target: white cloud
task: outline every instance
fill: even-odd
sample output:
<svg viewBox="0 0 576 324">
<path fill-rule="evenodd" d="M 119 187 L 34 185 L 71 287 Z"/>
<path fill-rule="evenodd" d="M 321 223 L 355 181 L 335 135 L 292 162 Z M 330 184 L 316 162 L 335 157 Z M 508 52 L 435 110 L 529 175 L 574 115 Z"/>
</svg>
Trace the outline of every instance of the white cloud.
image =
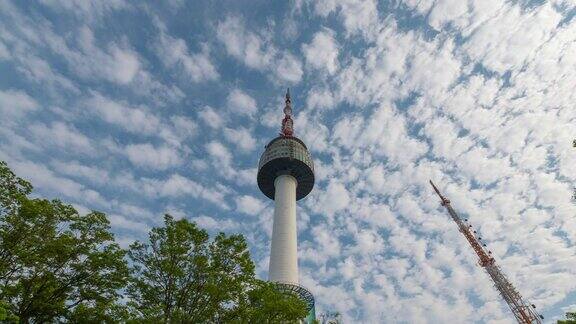
<svg viewBox="0 0 576 324">
<path fill-rule="evenodd" d="M 237 59 L 243 61 L 248 67 L 259 69 L 266 69 L 271 63 L 273 58 L 276 54 L 275 48 L 270 46 L 263 38 L 256 34 L 246 30 L 244 23 L 239 17 L 229 16 L 223 22 L 219 23 L 216 29 L 218 39 L 223 43 L 229 55 L 233 56 Z"/>
<path fill-rule="evenodd" d="M 84 165 L 77 161 L 71 161 L 63 162 L 65 161 L 54 160 L 51 164 L 57 172 L 72 177 L 83 178 L 88 180 L 92 183 L 98 185 L 104 185 L 111 181 L 107 170 L 97 167 Z"/>
<path fill-rule="evenodd" d="M 232 89 L 229 94 L 227 100 L 227 104 L 229 109 L 234 112 L 238 114 L 243 115 L 253 116 L 258 110 L 256 102 L 253 98 L 241 90 L 239 89 Z"/>
<path fill-rule="evenodd" d="M 254 69 L 265 72 L 270 70 L 274 73 L 270 77 L 274 83 L 279 81 L 291 83 L 298 83 L 301 79 L 303 73 L 300 60 L 286 49 L 278 50 L 272 42 L 272 38 L 268 31 L 263 30 L 261 33 L 256 33 L 247 29 L 244 22 L 240 17 L 234 16 L 228 16 L 225 20 L 219 23 L 216 28 L 217 39 L 223 44 L 226 49 L 227 53 L 247 66 Z"/>
<path fill-rule="evenodd" d="M 38 189 L 49 198 L 59 198 L 59 194 L 85 204 L 92 208 L 101 208 L 106 206 L 107 202 L 98 192 L 88 188 L 81 184 L 69 179 L 56 176 L 51 170 L 44 166 L 33 162 L 21 161 L 14 161 L 9 165 L 19 176 L 31 182 Z"/>
<path fill-rule="evenodd" d="M 328 185 L 321 195 L 319 195 L 319 200 L 317 203 L 313 202 L 310 204 L 314 204 L 313 209 L 318 213 L 323 214 L 329 217 L 333 217 L 335 213 L 339 212 L 343 210 L 347 207 L 350 202 L 350 195 L 344 184 L 337 180 L 335 179 L 329 181 Z"/>
<path fill-rule="evenodd" d="M 216 219 L 212 217 L 204 215 L 201 215 L 196 217 L 191 218 L 190 221 L 195 222 L 200 228 L 215 231 L 234 231 L 239 229 L 240 225 L 239 223 L 233 220 L 227 219 Z"/>
<path fill-rule="evenodd" d="M 209 161 L 212 167 L 217 174 L 228 181 L 232 181 L 238 185 L 253 185 L 256 173 L 256 169 L 240 169 L 233 165 L 234 160 L 235 162 L 234 156 L 230 151 L 228 147 L 218 141 L 211 141 L 205 145 L 206 152 L 208 153 Z"/>
<path fill-rule="evenodd" d="M 277 79 L 285 82 L 294 84 L 299 82 L 303 75 L 302 65 L 299 59 L 295 56 L 289 53 L 284 53 L 278 60 L 275 64 L 274 72 Z"/>
<path fill-rule="evenodd" d="M 110 222 L 110 225 L 115 229 L 121 229 L 130 231 L 134 231 L 144 233 L 146 233 L 152 228 L 144 222 L 140 221 L 134 221 L 128 218 L 121 215 L 115 214 L 110 214 L 106 216 Z"/>
<path fill-rule="evenodd" d="M 334 12 L 337 12 L 338 16 L 341 18 L 347 35 L 350 36 L 358 34 L 362 34 L 366 37 L 374 37 L 378 30 L 378 10 L 376 1 L 372 0 L 347 0 L 343 1 L 325 0 L 314 2 L 314 9 L 317 14 L 325 17 Z"/>
<path fill-rule="evenodd" d="M 118 83 L 125 84 L 131 82 L 140 68 L 140 62 L 138 57 L 131 51 L 123 49 L 113 46 L 111 49 L 111 54 L 113 59 L 110 66 L 110 74 Z"/>
<path fill-rule="evenodd" d="M 208 188 L 186 177 L 176 174 L 172 174 L 168 179 L 159 185 L 159 195 L 167 197 L 177 197 L 189 195 L 195 198 L 200 198 L 209 201 L 226 210 L 229 208 L 225 200 L 226 191 L 215 188 L 213 189 Z"/>
<path fill-rule="evenodd" d="M 460 170 L 468 176 L 483 184 L 489 184 L 501 178 L 510 172 L 509 165 L 507 159 L 489 156 L 487 150 L 478 148 L 475 148 L 468 152 L 463 154 L 461 159 L 457 162 Z"/>
<path fill-rule="evenodd" d="M 3 46 L 10 48 L 10 53 L 15 70 L 22 74 L 28 79 L 36 83 L 41 83 L 47 94 L 53 95 L 57 94 L 56 89 L 60 89 L 76 93 L 79 93 L 79 89 L 67 78 L 57 71 L 54 70 L 46 60 L 40 57 L 44 54 L 43 50 L 38 51 L 35 47 L 41 42 L 40 34 L 48 38 L 52 36 L 50 28 L 44 24 L 31 23 L 29 17 L 25 16 L 14 6 L 8 2 L 4 2 L 0 5 L 2 13 L 7 17 L 1 20 L 0 23 L 10 21 L 9 29 L 3 26 L 3 32 L 0 38 Z"/>
<path fill-rule="evenodd" d="M 265 204 L 260 200 L 248 195 L 242 195 L 235 199 L 236 206 L 236 210 L 242 213 L 247 214 L 253 216 L 257 216 L 262 213 L 265 206 Z"/>
<path fill-rule="evenodd" d="M 85 26 L 77 28 L 78 32 L 73 42 L 55 32 L 50 24 L 43 20 L 39 21 L 33 21 L 13 7 L 6 10 L 13 19 L 11 31 L 7 34 L 15 49 L 21 69 L 32 79 L 41 80 L 48 80 L 74 92 L 78 93 L 77 86 L 65 77 L 56 72 L 50 64 L 40 57 L 46 51 L 50 51 L 54 54 L 60 56 L 63 61 L 75 73 L 75 77 L 79 77 L 85 80 L 95 78 L 123 85 L 131 83 L 142 69 L 141 62 L 138 55 L 128 44 L 112 42 L 104 45 L 98 44 L 91 27 Z"/>
<path fill-rule="evenodd" d="M 146 111 L 146 108 L 136 108 L 128 107 L 126 103 L 114 101 L 111 99 L 105 97 L 98 93 L 93 93 L 92 97 L 85 102 L 89 110 L 94 112 L 106 122 L 120 126 L 130 132 L 138 134 L 158 134 L 160 127 L 160 120 L 154 115 Z"/>
<path fill-rule="evenodd" d="M 551 3 L 545 3 L 537 9 L 527 14 L 517 5 L 509 4 L 499 10 L 491 19 L 487 19 L 485 23 L 475 28 L 473 33 L 470 33 L 470 40 L 463 45 L 463 51 L 474 60 L 480 62 L 490 69 L 503 73 L 512 68 L 520 68 L 529 59 L 537 55 L 541 45 L 546 42 L 554 33 L 563 16 L 555 9 Z M 481 8 L 492 11 L 495 9 L 488 7 Z"/>
<path fill-rule="evenodd" d="M 13 29 L 17 36 L 9 37 L 15 46 L 22 67 L 31 78 L 42 80 L 50 80 L 78 93 L 76 86 L 69 80 L 53 70 L 49 63 L 37 56 L 48 50 L 61 57 L 68 66 L 75 72 L 76 76 L 86 79 L 96 78 L 123 85 L 130 83 L 141 70 L 141 64 L 139 56 L 126 44 L 110 43 L 105 46 L 98 44 L 90 27 L 84 26 L 78 29 L 74 46 L 70 45 L 68 40 L 52 30 L 52 26 L 43 22 L 30 21 L 29 17 L 22 15 L 18 10 L 11 8 L 9 12 L 14 20 Z M 35 54 L 36 50 L 31 49 L 36 46 L 40 47 L 39 53 Z M 41 39 L 37 36 L 41 34 Z"/>
<path fill-rule="evenodd" d="M 175 129 L 175 132 L 179 134 L 183 137 L 193 137 L 197 135 L 198 131 L 198 126 L 196 122 L 188 118 L 181 116 L 172 116 L 170 119 Z"/>
<path fill-rule="evenodd" d="M 391 163 L 406 164 L 411 163 L 427 151 L 427 145 L 409 136 L 406 127 L 406 121 L 402 114 L 386 106 L 381 106 L 374 111 L 374 113 L 365 120 L 360 116 L 349 118 L 350 117 L 342 118 L 334 127 L 334 138 L 337 139 L 339 144 L 348 149 L 353 150 L 357 148 L 362 148 L 370 150 L 374 150 L 374 155 L 383 155 L 387 156 Z"/>
<path fill-rule="evenodd" d="M 87 18 L 92 20 L 110 11 L 122 9 L 129 7 L 128 3 L 122 0 L 112 0 L 108 1 L 90 0 L 87 1 L 83 0 L 41 0 L 40 2 L 44 5 L 52 7 L 56 9 L 64 9 L 72 12 L 82 18 Z"/>
<path fill-rule="evenodd" d="M 469 7 L 467 3 L 460 1 L 440 1 L 436 3 L 435 2 L 428 15 L 428 22 L 431 26 L 437 30 L 441 30 L 443 26 L 447 23 L 456 23 L 456 25 L 461 26 L 462 25 L 461 20 L 467 20 L 468 16 L 468 9 Z M 494 9 L 498 8 L 498 6 L 494 5 Z"/>
<path fill-rule="evenodd" d="M 202 190 L 201 185 L 185 177 L 178 174 L 172 174 L 163 184 L 160 190 L 160 194 L 164 196 L 174 196 L 183 195 L 191 193 L 197 197 Z"/>
<path fill-rule="evenodd" d="M 274 128 L 279 130 L 281 126 L 281 121 L 284 116 L 283 112 L 283 108 L 285 104 L 285 98 L 283 94 L 279 93 L 274 99 L 273 103 L 269 103 L 263 108 L 263 112 L 259 113 L 258 116 L 260 120 L 261 124 L 267 127 Z"/>
<path fill-rule="evenodd" d="M 334 38 L 334 32 L 327 29 L 318 32 L 314 35 L 311 43 L 302 45 L 302 51 L 306 59 L 306 63 L 315 69 L 325 70 L 327 72 L 331 75 L 335 73 L 339 67 L 338 57 L 339 53 L 338 43 Z"/>
<path fill-rule="evenodd" d="M 120 203 L 115 200 L 111 201 L 115 206 L 122 214 L 131 216 L 134 218 L 144 221 L 144 220 L 149 221 L 151 220 L 154 221 L 156 216 L 153 212 L 146 208 L 140 206 L 127 203 Z"/>
<path fill-rule="evenodd" d="M 153 105 L 162 106 L 179 102 L 185 95 L 176 85 L 166 85 L 157 80 L 152 74 L 144 69 L 148 62 L 144 62 L 135 49 L 131 47 L 127 35 L 117 34 L 110 40 L 110 35 L 104 34 L 100 37 L 95 36 L 92 23 L 99 20 L 103 16 L 117 9 L 134 7 L 126 6 L 124 2 L 112 0 L 105 4 L 100 1 L 49 1 L 55 10 L 67 9 L 77 16 L 77 21 L 83 23 L 74 27 L 75 33 L 63 35 L 47 18 L 36 17 L 33 19 L 8 2 L 4 2 L 2 11 L 7 17 L 1 21 L 10 21 L 9 27 L 5 29 L 0 43 L 10 47 L 12 60 L 16 70 L 34 82 L 42 84 L 46 94 L 54 98 L 62 98 L 65 93 L 77 95 L 81 93 L 80 88 L 86 86 L 73 81 L 87 81 L 92 83 L 105 80 L 124 87 L 140 97 L 153 100 Z M 51 58 L 58 57 L 58 64 L 52 64 Z"/>
<path fill-rule="evenodd" d="M 296 136 L 306 141 L 308 146 L 310 147 L 312 151 L 321 152 L 326 152 L 329 148 L 328 142 L 329 130 L 327 126 L 323 124 L 321 120 L 315 118 L 306 112 L 300 112 L 296 114 L 295 125 L 295 132 Z"/>
<path fill-rule="evenodd" d="M 220 161 L 225 164 L 229 164 L 231 162 L 232 156 L 232 155 L 225 145 L 224 147 L 222 143 L 215 141 L 213 141 L 207 144 L 206 145 L 206 149 L 210 156 L 216 160 Z"/>
<path fill-rule="evenodd" d="M 222 127 L 224 123 L 224 121 L 220 114 L 217 113 L 213 108 L 209 106 L 206 106 L 199 110 L 199 116 L 208 126 L 212 128 L 217 129 Z"/>
<path fill-rule="evenodd" d="M 233 168 L 232 163 L 232 159 L 233 155 L 227 147 L 221 143 L 217 141 L 213 141 L 206 144 L 205 148 L 209 155 L 209 157 L 213 167 L 217 173 L 224 178 L 230 180 L 236 179 L 237 171 Z"/>
<path fill-rule="evenodd" d="M 30 125 L 29 130 L 33 135 L 38 143 L 50 144 L 64 149 L 70 149 L 87 154 L 94 154 L 95 150 L 90 139 L 83 134 L 72 125 L 61 122 L 53 122 L 48 126 L 41 123 Z"/>
<path fill-rule="evenodd" d="M 138 95 L 142 97 L 148 98 L 152 101 L 150 106 L 160 106 L 160 107 L 179 104 L 187 95 L 177 86 L 173 84 L 169 85 L 166 85 L 154 78 L 152 74 L 142 69 L 136 76 L 132 83 L 132 90 Z"/>
<path fill-rule="evenodd" d="M 236 177 L 237 183 L 241 185 L 252 186 L 256 185 L 257 172 L 257 168 L 251 168 L 247 169 L 241 169 L 237 172 Z"/>
<path fill-rule="evenodd" d="M 229 128 L 225 128 L 223 132 L 226 139 L 231 143 L 236 145 L 241 151 L 246 153 L 250 152 L 254 150 L 256 146 L 256 141 L 254 137 L 251 132 L 247 128 L 239 127 L 235 129 Z"/>
<path fill-rule="evenodd" d="M 162 146 L 156 147 L 149 143 L 145 143 L 143 144 L 131 144 L 126 146 L 125 151 L 128 158 L 134 165 L 141 167 L 160 170 L 163 170 L 180 165 L 182 162 L 182 157 L 176 149 L 166 146 Z"/>
<path fill-rule="evenodd" d="M 10 118 L 20 118 L 32 111 L 37 110 L 38 106 L 38 103 L 24 91 L 14 90 L 8 90 L 4 91 L 0 90 L 0 112 L 3 116 L 2 121 L 6 121 Z"/>
<path fill-rule="evenodd" d="M 188 47 L 185 40 L 172 37 L 166 33 L 166 27 L 158 22 L 160 31 L 159 38 L 154 47 L 157 54 L 163 64 L 168 67 L 175 69 L 182 69 L 193 82 L 200 82 L 205 81 L 216 80 L 220 77 L 215 67 L 212 63 L 209 57 L 209 49 L 205 45 L 201 53 L 189 53 Z"/>
<path fill-rule="evenodd" d="M 321 248 L 326 254 L 319 255 L 315 254 L 312 259 L 325 262 L 326 258 L 333 257 L 338 257 L 341 252 L 341 246 L 340 241 L 338 236 L 331 233 L 329 227 L 325 226 L 317 226 L 312 229 L 313 236 L 315 241 L 321 246 Z"/>
<path fill-rule="evenodd" d="M 77 40 L 80 47 L 80 52 L 73 50 L 66 46 L 64 41 L 58 39 L 56 35 L 52 35 L 51 40 L 63 46 L 50 45 L 55 52 L 62 54 L 68 61 L 72 68 L 76 70 L 80 75 L 86 78 L 95 77 L 99 77 L 120 84 L 128 84 L 133 80 L 141 69 L 140 59 L 137 54 L 126 46 L 120 46 L 114 43 L 108 45 L 108 51 L 104 51 L 97 44 L 92 30 L 88 26 L 80 29 Z"/>
<path fill-rule="evenodd" d="M 460 74 L 460 70 L 462 64 L 453 53 L 455 49 L 455 43 L 450 40 L 439 44 L 431 43 L 426 43 L 422 44 L 422 48 L 423 52 L 414 54 L 408 61 L 410 68 L 408 72 L 406 83 L 408 87 L 413 88 L 410 90 L 421 92 L 428 91 L 433 96 L 439 96 L 449 88 L 456 80 Z"/>
<path fill-rule="evenodd" d="M 330 109 L 335 108 L 336 105 L 334 95 L 330 90 L 326 89 L 316 88 L 312 88 L 308 93 L 306 101 L 307 105 L 310 109 L 319 108 L 326 109 Z"/>
<path fill-rule="evenodd" d="M 10 52 L 6 46 L 0 40 L 0 60 L 7 60 L 11 58 L 11 56 Z"/>
</svg>

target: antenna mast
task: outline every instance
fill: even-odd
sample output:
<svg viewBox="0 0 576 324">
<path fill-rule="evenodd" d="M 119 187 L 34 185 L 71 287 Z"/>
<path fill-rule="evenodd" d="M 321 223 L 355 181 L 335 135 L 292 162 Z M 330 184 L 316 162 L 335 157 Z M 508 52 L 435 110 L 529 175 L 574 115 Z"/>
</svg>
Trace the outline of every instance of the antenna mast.
<svg viewBox="0 0 576 324">
<path fill-rule="evenodd" d="M 467 219 L 463 221 L 454 210 L 451 205 L 449 200 L 441 194 L 441 193 L 431 180 L 430 183 L 441 200 L 441 205 L 445 207 L 451 217 L 457 225 L 460 231 L 465 237 L 479 258 L 479 265 L 485 269 L 494 283 L 495 287 L 508 305 L 519 324 L 541 324 L 543 317 L 536 312 L 534 304 L 528 304 L 522 297 L 496 264 L 491 252 L 485 249 L 486 244 L 481 243 L 481 237 L 476 238 L 474 235 L 477 231 L 473 231 L 471 225 L 466 225 Z"/>
<path fill-rule="evenodd" d="M 282 126 L 280 135 L 284 137 L 292 137 L 294 132 L 293 131 L 293 121 L 291 116 L 292 114 L 291 102 L 290 93 L 289 89 L 287 89 L 285 100 L 285 106 L 283 110 L 285 116 L 282 121 Z"/>
</svg>

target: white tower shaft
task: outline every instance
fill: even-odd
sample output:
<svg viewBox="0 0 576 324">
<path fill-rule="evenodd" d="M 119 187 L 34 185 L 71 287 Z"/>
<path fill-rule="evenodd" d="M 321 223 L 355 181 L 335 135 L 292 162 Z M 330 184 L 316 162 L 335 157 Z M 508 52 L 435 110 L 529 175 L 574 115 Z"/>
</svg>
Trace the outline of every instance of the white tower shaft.
<svg viewBox="0 0 576 324">
<path fill-rule="evenodd" d="M 274 180 L 275 192 L 274 196 L 275 204 L 272 238 L 269 268 L 269 280 L 277 282 L 298 284 L 297 236 L 296 215 L 296 193 L 297 181 L 292 175 L 280 175 Z"/>
</svg>

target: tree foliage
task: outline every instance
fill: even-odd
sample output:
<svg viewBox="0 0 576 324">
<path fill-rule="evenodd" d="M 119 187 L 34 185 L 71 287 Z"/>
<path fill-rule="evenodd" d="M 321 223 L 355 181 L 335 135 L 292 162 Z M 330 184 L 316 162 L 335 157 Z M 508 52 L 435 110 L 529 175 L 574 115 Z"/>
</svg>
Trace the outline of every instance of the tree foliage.
<svg viewBox="0 0 576 324">
<path fill-rule="evenodd" d="M 566 315 L 566 320 L 558 320 L 557 324 L 576 324 L 576 312 L 567 312 Z"/>
<path fill-rule="evenodd" d="M 210 242 L 207 232 L 184 219 L 176 221 L 171 216 L 165 216 L 165 226 L 150 230 L 148 245 L 137 241 L 132 245 L 128 254 L 133 266 L 134 277 L 129 286 L 128 292 L 132 300 L 131 305 L 143 318 L 156 322 L 168 322 L 172 320 L 188 322 L 203 322 L 226 318 L 228 309 L 224 305 L 238 301 L 243 291 L 243 283 L 252 276 L 254 270 L 244 241 L 238 236 L 227 237 L 223 234 L 218 235 L 214 241 Z"/>
<path fill-rule="evenodd" d="M 147 242 L 134 242 L 128 251 L 122 250 L 115 242 L 105 215 L 99 212 L 92 212 L 82 216 L 73 207 L 58 200 L 35 199 L 29 196 L 32 191 L 31 184 L 17 177 L 4 162 L 0 162 L 0 323 L 36 323 L 59 322 L 82 323 L 285 323 L 296 322 L 306 316 L 306 304 L 295 296 L 282 293 L 272 284 L 256 279 L 247 244 L 243 236 L 220 233 L 211 239 L 206 231 L 185 219 L 175 220 L 167 214 L 163 226 L 151 229 Z M 127 294 L 128 299 L 122 299 L 121 292 Z"/>
<path fill-rule="evenodd" d="M 167 214 L 164 227 L 155 228 L 150 232 L 148 244 L 137 242 L 132 245 L 128 254 L 133 266 L 134 275 L 128 290 L 131 299 L 130 306 L 138 321 L 154 323 L 184 322 L 189 323 L 213 322 L 217 323 L 232 322 L 248 322 L 269 323 L 283 321 L 295 321 L 306 316 L 306 305 L 294 296 L 282 294 L 271 284 L 257 280 L 254 276 L 254 265 L 250 258 L 246 242 L 241 235 L 227 235 L 220 233 L 210 242 L 207 232 L 184 219 L 176 221 Z"/>
<path fill-rule="evenodd" d="M 109 313 L 110 307 L 119 297 L 118 290 L 125 286 L 128 270 L 124 257 L 125 252 L 116 244 L 109 230 L 109 224 L 104 214 L 95 212 L 82 216 L 71 206 L 56 200 L 32 199 L 27 196 L 31 191 L 32 186 L 12 173 L 4 163 L 0 163 L 1 198 L 0 231 L 0 300 L 4 301 L 8 313 L 18 317 L 21 322 L 47 322 L 62 321 L 70 318 L 80 311 L 101 316 Z"/>
<path fill-rule="evenodd" d="M 274 283 L 266 282 L 258 280 L 254 280 L 248 294 L 248 304 L 244 307 L 240 307 L 235 316 L 238 322 L 245 323 L 289 323 L 294 322 L 298 319 L 306 318 L 307 313 L 307 307 L 306 303 L 294 295 L 284 293 L 279 290 Z"/>
</svg>

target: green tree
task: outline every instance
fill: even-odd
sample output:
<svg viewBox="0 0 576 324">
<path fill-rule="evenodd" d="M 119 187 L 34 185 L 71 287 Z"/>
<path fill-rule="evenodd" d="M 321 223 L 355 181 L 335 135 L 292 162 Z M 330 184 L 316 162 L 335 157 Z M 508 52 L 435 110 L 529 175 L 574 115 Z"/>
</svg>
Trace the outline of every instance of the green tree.
<svg viewBox="0 0 576 324">
<path fill-rule="evenodd" d="M 17 316 L 20 322 L 50 322 L 70 320 L 80 312 L 88 318 L 103 318 L 110 313 L 119 297 L 118 290 L 124 287 L 128 274 L 128 268 L 124 258 L 125 252 L 114 242 L 114 238 L 109 229 L 109 224 L 104 214 L 95 211 L 82 216 L 71 206 L 57 200 L 33 199 L 28 197 L 32 189 L 30 184 L 14 175 L 5 162 L 0 162 L 0 299 L 4 303 L 7 316 Z"/>
<path fill-rule="evenodd" d="M 131 300 L 129 304 L 134 317 L 134 321 L 154 323 L 211 323 L 248 322 L 270 323 L 281 321 L 295 321 L 306 316 L 306 304 L 293 296 L 279 293 L 272 285 L 255 279 L 254 268 L 244 237 L 240 235 L 227 235 L 220 233 L 211 241 L 206 231 L 185 219 L 177 220 L 166 214 L 164 227 L 153 228 L 149 234 L 149 244 L 138 242 L 132 244 L 128 255 L 133 265 L 133 277 L 128 289 Z"/>
<path fill-rule="evenodd" d="M 294 295 L 284 293 L 277 289 L 276 284 L 254 279 L 248 291 L 248 302 L 244 307 L 240 306 L 234 315 L 235 321 L 241 323 L 287 323 L 294 322 L 298 319 L 302 319 L 306 317 L 307 313 L 307 307 L 306 303 Z"/>
<path fill-rule="evenodd" d="M 566 315 L 567 320 L 558 320 L 557 323 L 560 324 L 576 324 L 576 312 L 567 312 Z"/>
<path fill-rule="evenodd" d="M 8 167 L 5 161 L 0 161 L 0 217 L 12 213 L 20 206 L 20 201 L 27 198 L 25 197 L 30 194 L 32 190 L 32 185 L 26 181 L 16 176 Z"/>
<path fill-rule="evenodd" d="M 0 322 L 3 323 L 16 323 L 20 320 L 19 319 L 10 309 L 10 305 L 3 301 L 0 301 Z"/>
</svg>

